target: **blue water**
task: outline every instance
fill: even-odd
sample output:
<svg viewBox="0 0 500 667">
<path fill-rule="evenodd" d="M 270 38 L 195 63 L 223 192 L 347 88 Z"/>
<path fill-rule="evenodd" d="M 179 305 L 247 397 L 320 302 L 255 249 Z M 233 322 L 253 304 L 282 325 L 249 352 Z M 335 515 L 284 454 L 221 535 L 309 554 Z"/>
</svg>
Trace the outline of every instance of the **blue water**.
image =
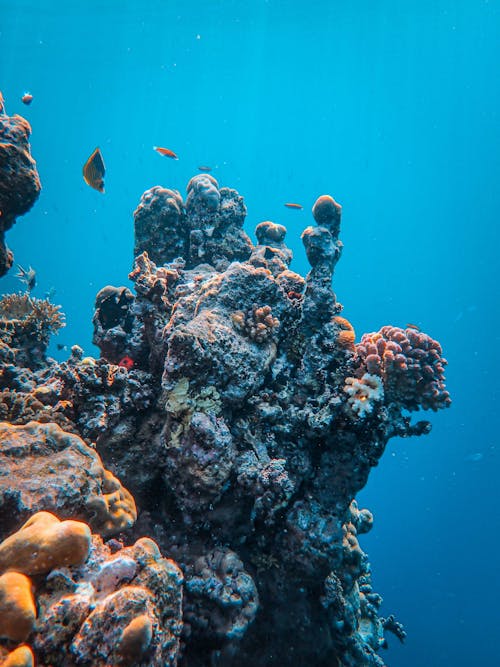
<svg viewBox="0 0 500 667">
<path fill-rule="evenodd" d="M 393 441 L 358 500 L 375 513 L 375 529 L 360 542 L 373 563 L 375 588 L 384 595 L 384 612 L 394 612 L 405 624 L 409 637 L 402 648 L 394 639 L 385 658 L 391 667 L 497 665 L 499 520 L 498 515 L 499 445 L 498 441 L 499 381 L 498 235 L 499 187 L 499 2 L 474 0 L 364 1 L 205 1 L 87 2 L 0 0 L 0 83 L 9 113 L 21 113 L 33 124 L 32 147 L 44 188 L 36 205 L 6 236 L 19 264 L 34 266 L 39 277 L 35 297 L 54 287 L 68 321 L 57 342 L 81 345 L 93 355 L 91 320 L 95 293 L 106 284 L 127 285 L 133 249 L 133 212 L 143 191 L 157 184 L 182 190 L 201 164 L 209 164 L 220 184 L 237 188 L 248 204 L 247 231 L 266 218 L 286 225 L 296 271 L 307 272 L 300 231 L 313 221 L 309 211 L 318 194 L 329 193 L 343 204 L 343 257 L 336 270 L 334 288 L 359 336 L 382 325 L 415 323 L 442 343 L 449 365 L 447 381 L 454 401 L 451 409 L 431 416 L 435 428 L 427 438 Z M 81 174 L 82 164 L 99 145 L 107 167 L 105 196 L 85 186 Z M 179 153 L 179 162 L 160 157 L 151 146 L 164 145 Z M 20 289 L 12 271 L 0 284 L 2 293 Z M 303 203 L 304 211 L 284 209 L 285 200 Z M 29 108 L 19 100 L 26 89 L 35 97 Z M 65 358 L 53 345 L 54 357 Z"/>
</svg>

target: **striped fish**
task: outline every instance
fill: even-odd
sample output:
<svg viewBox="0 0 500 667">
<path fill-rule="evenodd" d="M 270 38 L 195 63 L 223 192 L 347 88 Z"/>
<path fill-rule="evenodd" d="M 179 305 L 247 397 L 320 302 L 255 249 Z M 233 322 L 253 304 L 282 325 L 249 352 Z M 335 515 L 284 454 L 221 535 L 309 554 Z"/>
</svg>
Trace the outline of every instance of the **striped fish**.
<svg viewBox="0 0 500 667">
<path fill-rule="evenodd" d="M 96 148 L 86 162 L 83 168 L 83 177 L 87 185 L 103 193 L 104 193 L 104 183 L 105 167 L 100 149 Z"/>
</svg>

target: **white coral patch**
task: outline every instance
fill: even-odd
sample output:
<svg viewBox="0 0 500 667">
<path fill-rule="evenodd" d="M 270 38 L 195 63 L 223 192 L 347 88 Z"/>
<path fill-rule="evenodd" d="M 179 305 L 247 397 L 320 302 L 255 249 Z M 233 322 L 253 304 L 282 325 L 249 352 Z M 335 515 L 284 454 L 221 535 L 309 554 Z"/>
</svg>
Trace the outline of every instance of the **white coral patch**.
<svg viewBox="0 0 500 667">
<path fill-rule="evenodd" d="M 382 379 L 375 375 L 366 373 L 361 378 L 347 377 L 345 382 L 344 391 L 349 397 L 347 402 L 351 411 L 355 413 L 361 420 L 368 414 L 372 413 L 375 403 L 384 399 L 384 393 Z"/>
</svg>

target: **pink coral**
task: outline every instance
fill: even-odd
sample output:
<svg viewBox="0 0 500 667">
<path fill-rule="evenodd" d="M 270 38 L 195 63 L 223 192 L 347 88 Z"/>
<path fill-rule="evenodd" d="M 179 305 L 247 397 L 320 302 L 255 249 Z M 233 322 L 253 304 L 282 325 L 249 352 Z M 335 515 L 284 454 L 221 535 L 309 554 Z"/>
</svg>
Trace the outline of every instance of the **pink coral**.
<svg viewBox="0 0 500 667">
<path fill-rule="evenodd" d="M 391 326 L 383 326 L 378 333 L 364 334 L 356 348 L 358 360 L 359 376 L 367 372 L 382 378 L 387 402 L 395 402 L 410 410 L 425 409 L 437 410 L 448 406 L 451 402 L 449 394 L 445 389 L 444 367 L 447 363 L 443 357 L 440 344 L 424 333 L 412 328 L 403 329 Z"/>
</svg>

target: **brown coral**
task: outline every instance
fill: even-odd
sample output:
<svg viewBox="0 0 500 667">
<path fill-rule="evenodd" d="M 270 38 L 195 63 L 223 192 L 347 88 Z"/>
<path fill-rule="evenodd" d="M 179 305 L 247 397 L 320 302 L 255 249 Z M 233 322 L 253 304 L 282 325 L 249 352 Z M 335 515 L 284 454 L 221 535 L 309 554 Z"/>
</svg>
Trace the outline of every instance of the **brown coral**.
<svg viewBox="0 0 500 667">
<path fill-rule="evenodd" d="M 102 495 L 96 496 L 89 501 L 88 508 L 95 513 L 92 518 L 92 522 L 97 528 L 99 533 L 105 536 L 115 534 L 126 529 L 131 527 L 135 522 L 137 517 L 137 513 L 134 499 L 130 493 L 123 487 L 119 481 L 110 471 L 104 470 L 102 490 Z"/>
<path fill-rule="evenodd" d="M 35 162 L 30 153 L 29 137 L 31 133 L 31 128 L 27 120 L 17 115 L 10 117 L 5 115 L 5 107 L 0 115 L 0 210 L 2 214 L 0 218 L 0 276 L 4 275 L 12 264 L 13 254 L 6 248 L 4 240 L 4 232 L 13 225 L 17 217 L 26 213 L 33 205 L 39 195 L 41 186 Z"/>
<path fill-rule="evenodd" d="M 39 616 L 32 642 L 40 663 L 60 667 L 76 664 L 97 667 L 116 665 L 143 667 L 176 666 L 182 623 L 182 575 L 175 563 L 162 557 L 156 544 L 148 538 L 139 539 L 133 546 L 123 548 L 114 555 L 98 536 L 93 536 L 89 557 L 82 567 L 53 571 L 39 587 L 37 593 Z M 66 659 L 72 655 L 71 663 Z"/>
<path fill-rule="evenodd" d="M 333 319 L 334 324 L 338 327 L 338 332 L 336 341 L 338 345 L 342 348 L 348 349 L 354 351 L 355 336 L 355 332 L 353 327 L 351 323 L 345 318 L 340 316 L 335 316 Z"/>
<path fill-rule="evenodd" d="M 152 639 L 153 631 L 151 620 L 147 614 L 142 614 L 132 619 L 129 624 L 125 627 L 120 638 L 117 651 L 121 658 L 121 664 L 126 665 L 132 665 L 137 664 L 148 649 Z"/>
<path fill-rule="evenodd" d="M 72 403 L 69 401 L 56 401 L 54 405 L 47 405 L 39 399 L 42 398 L 40 387 L 37 387 L 33 392 L 29 393 L 6 389 L 0 391 L 0 421 L 7 421 L 13 425 L 26 424 L 31 421 L 37 421 L 41 423 L 57 423 L 64 431 L 77 434 L 77 430 L 72 420 Z"/>
<path fill-rule="evenodd" d="M 330 195 L 321 195 L 316 201 L 312 210 L 313 216 L 318 225 L 325 227 L 331 232 L 334 237 L 337 237 L 340 229 L 342 206 L 335 201 Z"/>
<path fill-rule="evenodd" d="M 242 333 L 257 343 L 263 343 L 270 339 L 279 326 L 279 320 L 272 315 L 271 307 L 267 305 L 260 307 L 254 305 L 252 309 L 245 312 L 241 311 L 237 311 L 232 314 L 232 321 L 235 328 Z"/>
<path fill-rule="evenodd" d="M 35 511 L 44 510 L 55 512 L 63 518 L 74 517 L 89 520 L 94 529 L 107 535 L 131 526 L 135 520 L 136 514 L 135 504 L 131 495 L 121 486 L 116 478 L 104 469 L 99 455 L 77 436 L 66 432 L 53 423 L 43 424 L 34 421 L 24 425 L 17 426 L 0 422 L 0 522 L 2 531 L 8 531 Z"/>
</svg>

